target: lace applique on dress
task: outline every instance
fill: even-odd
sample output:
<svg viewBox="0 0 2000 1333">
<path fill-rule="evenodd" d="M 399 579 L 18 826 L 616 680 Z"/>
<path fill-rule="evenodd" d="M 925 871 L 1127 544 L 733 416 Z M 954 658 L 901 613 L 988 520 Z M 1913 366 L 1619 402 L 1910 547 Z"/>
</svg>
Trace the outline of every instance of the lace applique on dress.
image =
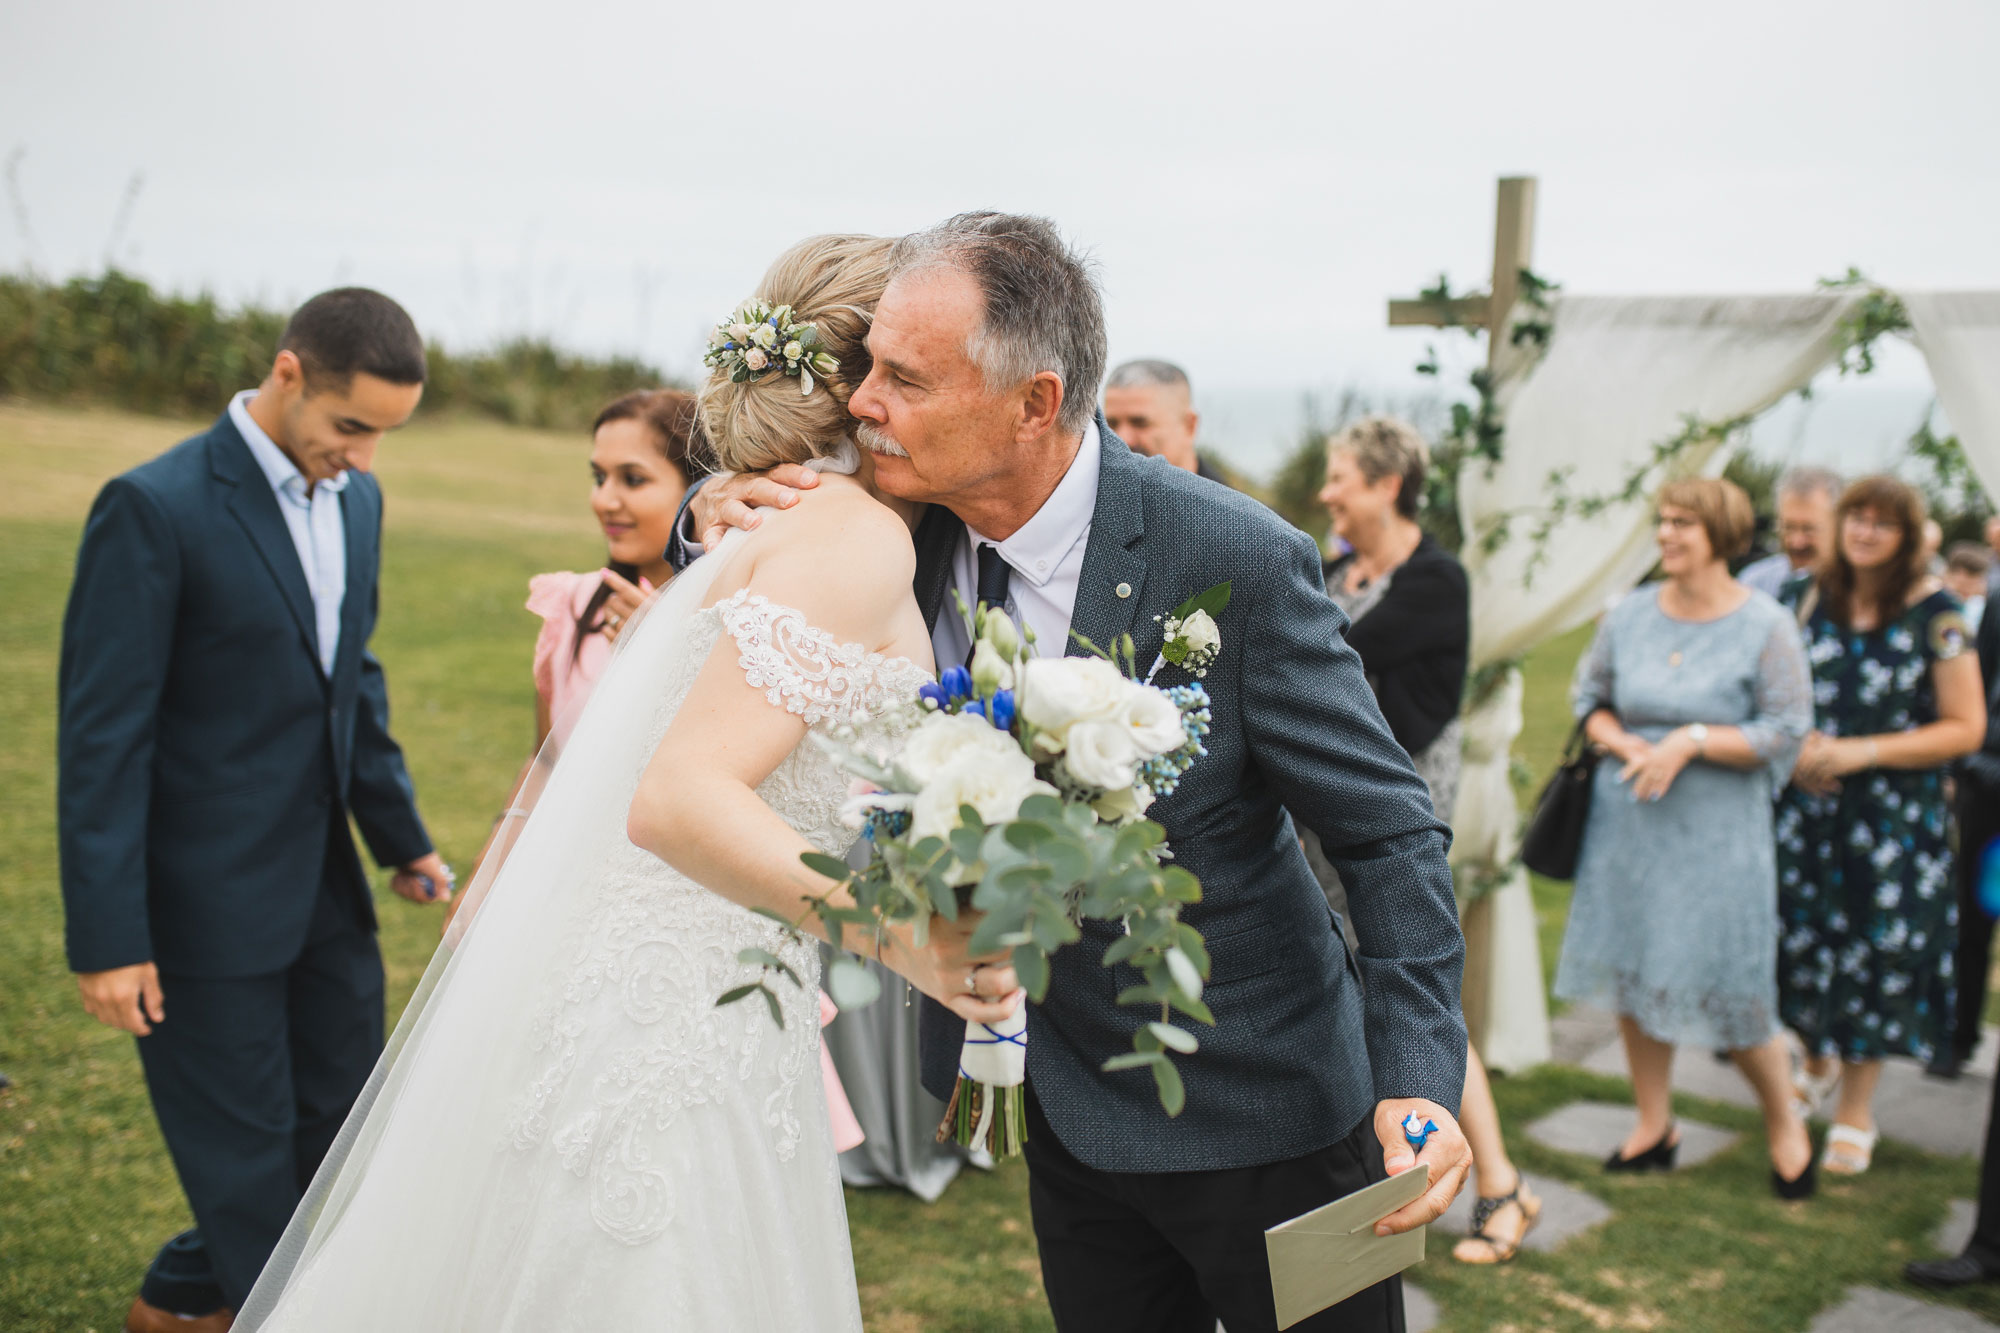
<svg viewBox="0 0 2000 1333">
<path fill-rule="evenodd" d="M 880 715 L 893 704 L 906 698 L 925 675 L 905 658 L 889 658 L 854 644 L 841 644 L 831 634 L 811 626 L 802 613 L 744 589 L 712 608 L 739 648 L 739 663 L 750 686 L 764 689 L 769 703 L 801 717 L 811 727 L 830 721 L 860 723 Z"/>
</svg>

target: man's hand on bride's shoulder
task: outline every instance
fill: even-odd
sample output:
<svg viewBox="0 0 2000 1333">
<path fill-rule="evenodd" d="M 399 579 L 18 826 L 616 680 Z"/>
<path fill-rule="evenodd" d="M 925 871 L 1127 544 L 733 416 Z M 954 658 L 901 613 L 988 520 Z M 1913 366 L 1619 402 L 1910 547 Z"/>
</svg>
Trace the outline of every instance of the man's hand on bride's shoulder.
<svg viewBox="0 0 2000 1333">
<path fill-rule="evenodd" d="M 1463 1186 L 1472 1167 L 1472 1153 L 1455 1117 L 1439 1104 L 1419 1097 L 1381 1100 L 1374 1110 L 1373 1125 L 1384 1152 L 1386 1174 L 1394 1176 L 1426 1163 L 1431 1167 L 1430 1184 L 1422 1196 L 1376 1223 L 1376 1234 L 1383 1236 L 1407 1232 L 1436 1220 L 1445 1212 Z M 1405 1136 L 1404 1121 L 1414 1114 L 1419 1123 L 1428 1120 L 1436 1125 L 1435 1131 L 1428 1135 L 1419 1154 Z"/>
<path fill-rule="evenodd" d="M 921 948 L 912 943 L 912 930 L 906 925 L 890 926 L 878 960 L 962 1019 L 996 1025 L 1010 1017 L 1025 1000 L 1025 992 L 1004 952 L 973 957 L 967 947 L 980 918 L 978 913 L 962 912 L 956 922 L 937 916 L 932 917 L 926 943 Z"/>
<path fill-rule="evenodd" d="M 698 488 L 689 503 L 692 524 L 706 551 L 713 551 L 731 528 L 754 529 L 762 522 L 757 510 L 765 508 L 788 509 L 798 502 L 799 492 L 819 485 L 819 474 L 799 464 L 781 464 L 762 472 L 719 474 Z"/>
</svg>

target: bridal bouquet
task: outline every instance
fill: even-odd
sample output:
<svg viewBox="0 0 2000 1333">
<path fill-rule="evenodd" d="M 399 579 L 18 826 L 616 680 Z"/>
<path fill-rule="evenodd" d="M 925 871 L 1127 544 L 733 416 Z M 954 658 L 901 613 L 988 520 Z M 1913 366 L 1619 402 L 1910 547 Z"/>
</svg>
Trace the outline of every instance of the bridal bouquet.
<svg viewBox="0 0 2000 1333">
<path fill-rule="evenodd" d="M 1135 1027 L 1132 1051 L 1107 1061 L 1105 1070 L 1149 1069 L 1166 1113 L 1176 1116 L 1186 1103 L 1183 1082 L 1170 1057 L 1197 1051 L 1197 1037 L 1168 1020 L 1175 1011 L 1206 1025 L 1215 1020 L 1201 998 L 1209 961 L 1199 932 L 1178 919 L 1180 908 L 1201 896 L 1196 876 L 1170 863 L 1163 828 L 1142 818 L 1151 801 L 1170 792 L 1201 754 L 1210 719 L 1206 689 L 1198 683 L 1163 689 L 1139 680 L 1129 635 L 1088 657 L 1034 657 L 1033 640 L 1000 610 L 966 613 L 976 643 L 969 667 L 953 667 L 922 689 L 904 728 L 871 744 L 851 735 L 819 739 L 858 781 L 846 815 L 872 848 L 864 870 L 813 852 L 802 860 L 850 889 L 854 906 L 811 903 L 837 947 L 848 928 L 880 936 L 890 922 L 912 923 L 920 946 L 934 913 L 954 921 L 968 909 L 982 914 L 969 944 L 974 954 L 1005 951 L 1032 1000 L 1046 998 L 1052 953 L 1081 938 L 1081 920 L 1116 921 L 1125 932 L 1105 951 L 1104 966 L 1129 965 L 1143 980 L 1119 994 L 1118 1003 L 1157 1009 L 1158 1017 Z M 969 1022 L 956 1090 L 939 1134 L 1007 1156 L 1017 1153 L 1025 1135 L 1026 1006 L 1000 1026 Z M 869 1003 L 880 989 L 873 974 L 851 955 L 837 954 L 828 974 L 828 990 L 844 1008 Z"/>
</svg>

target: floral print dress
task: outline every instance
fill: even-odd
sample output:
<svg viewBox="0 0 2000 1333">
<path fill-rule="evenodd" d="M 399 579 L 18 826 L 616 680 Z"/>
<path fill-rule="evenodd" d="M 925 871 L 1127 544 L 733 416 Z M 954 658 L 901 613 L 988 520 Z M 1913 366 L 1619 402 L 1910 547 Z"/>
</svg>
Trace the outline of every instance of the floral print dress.
<svg viewBox="0 0 2000 1333">
<path fill-rule="evenodd" d="M 1776 827 L 1779 871 L 1781 1017 L 1802 1039 L 1809 1053 L 1859 1061 L 1903 1054 L 1926 1060 L 1949 1034 L 1954 1004 L 1953 954 L 1958 920 L 1942 768 L 1920 770 L 1872 769 L 1847 776 L 1836 796 L 1820 798 L 1788 785 L 1777 802 Z M 1815 727 L 1831 737 L 1901 733 L 1937 719 L 1931 667 L 1968 650 L 1969 637 L 1958 601 L 1941 590 L 1917 602 L 1894 621 L 1866 634 L 1845 630 L 1819 609 L 1802 626 L 1814 682 Z M 1797 607 L 1812 581 L 1801 578 L 1785 588 L 1786 601 Z"/>
</svg>

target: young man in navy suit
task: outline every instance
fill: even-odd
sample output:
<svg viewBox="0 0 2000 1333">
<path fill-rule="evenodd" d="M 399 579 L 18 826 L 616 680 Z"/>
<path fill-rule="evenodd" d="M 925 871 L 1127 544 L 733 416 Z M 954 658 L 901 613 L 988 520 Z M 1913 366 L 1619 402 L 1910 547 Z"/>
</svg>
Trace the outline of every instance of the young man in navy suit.
<svg viewBox="0 0 2000 1333">
<path fill-rule="evenodd" d="M 385 295 L 354 287 L 320 294 L 293 314 L 264 384 L 237 397 L 211 429 L 105 485 L 86 524 L 64 625 L 60 676 L 59 817 L 68 956 L 89 1013 L 136 1036 L 153 1104 L 197 1224 L 160 1250 L 125 1321 L 128 1333 L 208 1333 L 228 1327 L 369 1075 L 384 1042 L 384 980 L 368 881 L 347 828 L 350 815 L 399 895 L 423 903 L 449 898 L 451 877 L 423 829 L 400 750 L 390 735 L 384 673 L 367 646 L 377 615 L 381 495 L 369 469 L 380 441 L 416 409 L 427 373 L 422 341 L 407 314 Z"/>
</svg>

